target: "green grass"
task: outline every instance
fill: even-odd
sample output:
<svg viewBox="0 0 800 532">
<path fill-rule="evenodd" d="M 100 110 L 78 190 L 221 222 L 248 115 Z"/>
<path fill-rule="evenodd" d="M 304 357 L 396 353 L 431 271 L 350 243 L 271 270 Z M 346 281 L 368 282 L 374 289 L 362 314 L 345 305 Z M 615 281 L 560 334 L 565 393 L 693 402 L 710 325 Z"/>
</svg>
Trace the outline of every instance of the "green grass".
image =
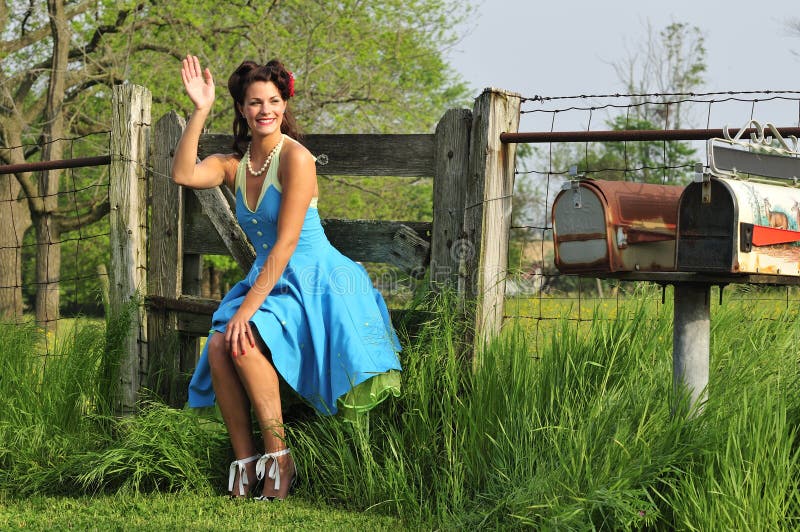
<svg viewBox="0 0 800 532">
<path fill-rule="evenodd" d="M 483 353 L 474 371 L 460 349 L 464 334 L 446 301 L 435 304 L 436 319 L 404 345 L 404 393 L 357 423 L 322 417 L 289 420 L 287 430 L 302 480 L 296 495 L 284 504 L 265 509 L 221 498 L 230 454 L 223 425 L 215 418 L 147 402 L 139 415 L 118 420 L 109 409 L 119 324 L 75 326 L 48 358 L 18 355 L 35 351 L 38 340 L 35 328 L 0 328 L 0 527 L 54 528 L 68 521 L 104 528 L 246 528 L 265 515 L 279 527 L 362 528 L 408 528 L 666 529 L 697 530 L 724 529 L 782 530 L 800 527 L 798 428 L 800 421 L 797 307 L 778 300 L 774 305 L 740 302 L 713 306 L 709 402 L 693 418 L 672 417 L 671 304 L 652 304 L 653 297 L 636 297 L 615 303 L 611 321 L 600 304 L 593 308 L 588 322 L 553 322 L 538 339 L 520 323 L 510 323 L 502 337 Z"/>
<path fill-rule="evenodd" d="M 396 518 L 347 511 L 308 502 L 301 499 L 293 499 L 290 504 L 272 504 L 249 501 L 233 501 L 221 496 L 206 496 L 188 493 L 176 494 L 153 493 L 129 496 L 71 497 L 36 497 L 8 501 L 0 506 L 0 529 L 57 530 L 222 530 L 373 530 L 403 530 L 403 524 Z"/>
</svg>

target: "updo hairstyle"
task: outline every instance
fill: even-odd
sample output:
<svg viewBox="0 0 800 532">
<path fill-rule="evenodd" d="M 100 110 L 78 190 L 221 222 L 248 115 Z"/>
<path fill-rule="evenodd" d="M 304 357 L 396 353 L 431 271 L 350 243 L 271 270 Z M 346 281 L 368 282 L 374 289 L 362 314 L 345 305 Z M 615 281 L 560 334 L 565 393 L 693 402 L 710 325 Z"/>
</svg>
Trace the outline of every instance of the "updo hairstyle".
<svg viewBox="0 0 800 532">
<path fill-rule="evenodd" d="M 247 60 L 241 63 L 230 76 L 228 82 L 228 89 L 233 99 L 234 115 L 233 127 L 234 141 L 232 147 L 239 155 L 243 155 L 251 139 L 248 124 L 240 110 L 244 105 L 244 98 L 248 87 L 255 81 L 273 82 L 278 90 L 283 100 L 289 100 L 293 94 L 293 80 L 289 72 L 279 60 L 273 59 L 263 65 Z M 281 132 L 295 139 L 300 141 L 300 134 L 294 117 L 287 105 L 281 124 Z"/>
</svg>

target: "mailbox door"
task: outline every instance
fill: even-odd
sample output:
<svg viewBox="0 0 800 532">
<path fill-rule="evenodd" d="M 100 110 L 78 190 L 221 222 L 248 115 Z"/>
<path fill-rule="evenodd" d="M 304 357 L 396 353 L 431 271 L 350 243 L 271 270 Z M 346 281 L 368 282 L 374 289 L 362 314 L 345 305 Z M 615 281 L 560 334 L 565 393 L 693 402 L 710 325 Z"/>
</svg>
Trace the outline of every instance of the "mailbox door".
<svg viewBox="0 0 800 532">
<path fill-rule="evenodd" d="M 675 260 L 678 202 L 684 187 L 630 182 L 607 181 L 601 182 L 600 186 L 609 205 L 609 226 L 614 239 L 612 243 L 612 259 L 613 271 L 624 272 L 662 272 L 675 270 Z"/>
<path fill-rule="evenodd" d="M 678 271 L 690 271 L 701 272 L 712 271 L 728 273 L 737 271 L 736 259 L 737 251 L 736 247 L 738 208 L 733 192 L 723 180 L 712 179 L 711 184 L 710 203 L 702 203 L 702 183 L 693 183 L 687 186 L 680 199 L 678 221 L 677 266 Z"/>
<path fill-rule="evenodd" d="M 800 190 L 794 187 L 758 182 L 729 179 L 724 179 L 725 184 L 734 192 L 738 208 L 737 241 L 739 272 L 800 276 Z"/>
<path fill-rule="evenodd" d="M 597 189 L 587 187 L 581 182 L 578 188 L 563 190 L 557 195 L 552 208 L 555 262 L 558 269 L 565 273 L 579 273 L 595 271 L 609 272 L 609 246 L 606 228 L 606 212 L 607 206 L 602 196 L 597 194 Z"/>
</svg>

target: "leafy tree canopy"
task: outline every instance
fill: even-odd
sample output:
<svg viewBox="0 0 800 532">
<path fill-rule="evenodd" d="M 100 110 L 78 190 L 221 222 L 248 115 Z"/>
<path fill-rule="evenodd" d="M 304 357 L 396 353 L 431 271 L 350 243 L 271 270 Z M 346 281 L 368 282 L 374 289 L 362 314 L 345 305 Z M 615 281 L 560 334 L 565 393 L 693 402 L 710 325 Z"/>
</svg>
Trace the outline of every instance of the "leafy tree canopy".
<svg viewBox="0 0 800 532">
<path fill-rule="evenodd" d="M 66 147 L 59 139 L 109 130 L 111 86 L 122 83 L 137 83 L 153 91 L 153 119 L 172 109 L 191 111 L 180 81 L 179 60 L 189 53 L 197 54 L 215 75 L 218 97 L 208 129 L 228 133 L 233 116 L 226 88 L 227 76 L 242 60 L 280 58 L 296 76 L 297 96 L 292 105 L 304 130 L 315 133 L 376 132 L 428 132 L 447 108 L 464 103 L 468 90 L 443 59 L 443 51 L 457 39 L 454 30 L 471 9 L 469 3 L 450 0 L 273 0 L 268 2 L 163 0 L 1 0 L 0 5 L 0 144 L 0 164 L 106 153 L 108 140 L 100 136 Z M 0 225 L 16 228 L 0 240 L 0 314 L 18 314 L 22 279 L 18 248 L 28 227 L 37 227 L 37 262 L 47 262 L 47 269 L 37 270 L 36 285 L 44 290 L 57 281 L 60 258 L 54 255 L 61 234 L 102 218 L 108 207 L 101 194 L 64 195 L 66 174 L 54 171 L 35 175 L 28 173 L 0 177 L 0 200 L 13 207 L 2 212 Z M 81 179 L 96 180 L 97 174 L 69 172 L 70 188 L 87 188 Z M 59 305 L 54 298 L 47 305 Z"/>
<path fill-rule="evenodd" d="M 469 11 L 469 4 L 448 0 L 296 0 L 261 2 L 243 1 L 222 2 L 187 0 L 138 2 L 130 1 L 85 0 L 65 2 L 64 13 L 70 28 L 69 60 L 65 84 L 65 113 L 71 135 L 108 128 L 110 85 L 127 82 L 144 85 L 154 93 L 154 118 L 171 109 L 190 110 L 180 82 L 178 61 L 188 53 L 198 54 L 215 75 L 218 97 L 209 130 L 229 131 L 232 116 L 226 88 L 227 75 L 245 58 L 263 62 L 278 56 L 297 78 L 297 97 L 292 103 L 302 125 L 310 132 L 429 132 L 446 108 L 464 102 L 468 90 L 446 63 L 441 52 L 457 39 L 453 29 Z M 53 40 L 45 2 L 4 1 L 0 7 L 3 40 L 0 49 L 0 79 L 2 83 L 3 119 L 0 134 L 6 146 L 15 142 L 7 133 L 11 121 L 25 132 L 26 142 L 35 141 L 41 130 L 52 62 Z"/>
</svg>

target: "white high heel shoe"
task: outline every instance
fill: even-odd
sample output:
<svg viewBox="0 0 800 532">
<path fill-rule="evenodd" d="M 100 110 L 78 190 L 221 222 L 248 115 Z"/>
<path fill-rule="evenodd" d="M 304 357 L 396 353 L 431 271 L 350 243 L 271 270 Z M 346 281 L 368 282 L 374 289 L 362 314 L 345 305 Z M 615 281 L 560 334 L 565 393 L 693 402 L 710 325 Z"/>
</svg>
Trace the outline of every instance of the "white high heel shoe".
<svg viewBox="0 0 800 532">
<path fill-rule="evenodd" d="M 260 457 L 256 465 L 256 474 L 258 481 L 264 478 L 267 462 L 272 459 L 272 463 L 267 474 L 268 478 L 274 479 L 274 489 L 279 492 L 281 485 L 281 481 L 280 468 L 278 464 L 277 458 L 291 453 L 291 449 L 287 448 L 280 451 L 265 454 Z M 297 468 L 293 461 L 294 470 L 294 474 L 289 482 L 289 488 L 287 495 L 293 491 L 297 478 Z M 282 498 L 260 495 L 253 498 L 259 501 L 280 501 L 285 500 Z"/>
<path fill-rule="evenodd" d="M 250 457 L 234 461 L 230 464 L 229 473 L 229 481 L 228 490 L 231 498 L 236 498 L 237 496 L 233 495 L 233 491 L 235 478 L 237 471 L 239 474 L 239 481 L 238 483 L 239 493 L 238 497 L 247 496 L 243 486 L 249 485 L 249 481 L 245 466 L 245 465 L 261 458 L 262 454 L 257 454 Z"/>
</svg>

